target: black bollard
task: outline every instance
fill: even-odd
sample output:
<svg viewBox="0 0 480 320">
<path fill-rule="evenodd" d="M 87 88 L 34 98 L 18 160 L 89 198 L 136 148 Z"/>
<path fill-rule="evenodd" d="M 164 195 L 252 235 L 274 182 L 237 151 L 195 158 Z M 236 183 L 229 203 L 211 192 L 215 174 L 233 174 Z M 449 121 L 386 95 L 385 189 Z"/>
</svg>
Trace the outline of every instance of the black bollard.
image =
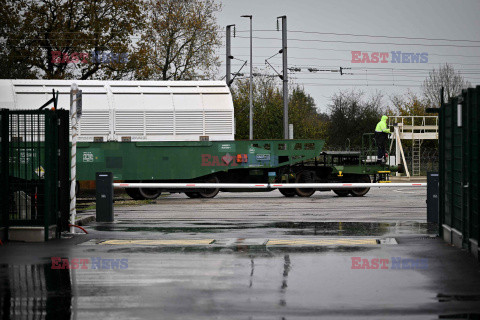
<svg viewBox="0 0 480 320">
<path fill-rule="evenodd" d="M 97 172 L 96 175 L 96 222 L 114 222 L 113 199 L 113 174 L 110 172 Z"/>
<path fill-rule="evenodd" d="M 435 223 L 439 224 L 439 176 L 438 172 L 428 172 L 427 175 L 427 201 L 426 199 L 427 205 L 427 222 Z"/>
</svg>

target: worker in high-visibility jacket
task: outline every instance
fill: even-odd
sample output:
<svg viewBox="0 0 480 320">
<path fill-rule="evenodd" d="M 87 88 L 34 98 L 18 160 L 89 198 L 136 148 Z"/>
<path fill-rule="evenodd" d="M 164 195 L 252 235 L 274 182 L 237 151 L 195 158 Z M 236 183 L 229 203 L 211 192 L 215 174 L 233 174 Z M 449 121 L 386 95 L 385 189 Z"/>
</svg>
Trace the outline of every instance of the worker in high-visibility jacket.
<svg viewBox="0 0 480 320">
<path fill-rule="evenodd" d="M 381 164 L 385 162 L 386 148 L 386 142 L 388 138 L 388 133 L 389 135 L 390 131 L 387 127 L 387 122 L 388 116 L 384 115 L 383 115 L 380 121 L 376 126 L 375 131 L 375 138 L 377 145 L 377 163 Z"/>
</svg>

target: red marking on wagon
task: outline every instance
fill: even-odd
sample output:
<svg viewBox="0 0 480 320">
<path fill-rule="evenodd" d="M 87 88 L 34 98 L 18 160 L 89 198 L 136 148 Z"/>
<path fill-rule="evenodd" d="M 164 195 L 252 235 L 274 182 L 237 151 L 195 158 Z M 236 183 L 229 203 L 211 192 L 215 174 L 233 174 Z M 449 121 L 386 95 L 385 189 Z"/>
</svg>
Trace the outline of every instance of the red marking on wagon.
<svg viewBox="0 0 480 320">
<path fill-rule="evenodd" d="M 264 185 L 254 185 L 257 187 L 262 187 L 266 185 Z"/>
<path fill-rule="evenodd" d="M 195 184 L 187 184 L 186 186 L 188 187 L 189 186 L 195 186 Z"/>
<path fill-rule="evenodd" d="M 120 184 L 120 187 L 125 187 L 129 186 L 129 184 Z"/>
<path fill-rule="evenodd" d="M 352 186 L 352 184 L 343 184 L 343 186 Z"/>
</svg>

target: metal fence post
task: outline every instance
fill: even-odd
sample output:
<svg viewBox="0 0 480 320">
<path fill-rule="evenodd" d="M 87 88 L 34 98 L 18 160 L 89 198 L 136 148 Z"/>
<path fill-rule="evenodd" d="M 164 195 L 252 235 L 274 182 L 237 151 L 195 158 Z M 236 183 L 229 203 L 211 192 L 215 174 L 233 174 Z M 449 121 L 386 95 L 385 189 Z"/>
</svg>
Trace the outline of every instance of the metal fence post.
<svg viewBox="0 0 480 320">
<path fill-rule="evenodd" d="M 0 148 L 1 152 L 0 157 L 0 164 L 1 184 L 4 188 L 4 192 L 0 192 L 0 227 L 4 227 L 5 233 L 3 236 L 8 239 L 9 210 L 9 197 L 10 193 L 9 182 L 9 140 L 8 136 L 9 130 L 9 113 L 7 109 L 2 109 L 0 115 L 1 116 L 0 121 Z"/>
<path fill-rule="evenodd" d="M 46 110 L 45 113 L 45 188 L 44 225 L 45 229 L 44 230 L 45 241 L 48 241 L 50 225 L 55 224 L 58 208 L 58 195 L 57 190 L 58 178 L 57 180 L 58 172 L 58 157 L 53 155 L 58 155 L 57 140 L 57 125 L 56 116 L 54 111 Z"/>
<path fill-rule="evenodd" d="M 69 112 L 66 110 L 56 110 L 56 113 L 58 121 L 57 125 L 58 129 L 58 152 L 59 150 L 58 159 L 58 178 L 59 182 L 58 191 L 58 205 L 57 228 L 57 236 L 59 236 L 61 231 L 68 231 L 70 202 L 70 167 L 69 163 L 70 157 L 69 132 Z"/>
</svg>

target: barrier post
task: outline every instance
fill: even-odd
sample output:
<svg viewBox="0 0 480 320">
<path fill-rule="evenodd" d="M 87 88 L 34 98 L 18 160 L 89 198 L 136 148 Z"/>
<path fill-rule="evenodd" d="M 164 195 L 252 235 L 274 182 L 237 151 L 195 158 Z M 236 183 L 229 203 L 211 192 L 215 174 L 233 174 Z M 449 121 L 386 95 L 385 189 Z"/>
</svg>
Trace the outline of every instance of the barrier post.
<svg viewBox="0 0 480 320">
<path fill-rule="evenodd" d="M 96 175 L 96 222 L 114 222 L 113 199 L 113 176 L 112 172 L 97 172 Z"/>
<path fill-rule="evenodd" d="M 427 175 L 427 201 L 426 199 L 427 205 L 427 222 L 435 223 L 439 224 L 439 176 L 438 172 L 428 172 Z"/>
</svg>

